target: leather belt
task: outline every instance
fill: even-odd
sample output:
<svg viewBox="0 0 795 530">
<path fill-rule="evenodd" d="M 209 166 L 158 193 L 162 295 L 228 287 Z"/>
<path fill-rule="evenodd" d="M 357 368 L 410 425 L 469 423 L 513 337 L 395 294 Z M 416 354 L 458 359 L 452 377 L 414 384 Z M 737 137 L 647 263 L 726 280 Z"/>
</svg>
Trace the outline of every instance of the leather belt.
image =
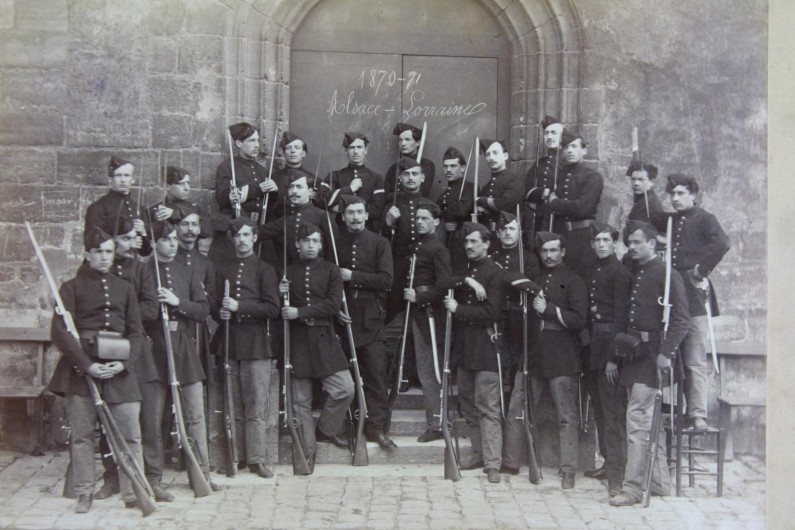
<svg viewBox="0 0 795 530">
<path fill-rule="evenodd" d="M 613 323 L 600 323 L 592 322 L 591 325 L 591 329 L 594 333 L 601 332 L 609 332 L 613 331 Z"/>
<path fill-rule="evenodd" d="M 416 293 L 422 293 L 431 290 L 433 287 L 433 285 L 418 285 L 420 286 L 415 286 L 414 289 Z"/>
<path fill-rule="evenodd" d="M 571 331 L 559 323 L 559 322 L 551 320 L 543 320 L 543 330 L 548 331 L 546 330 L 553 331 Z"/>
<path fill-rule="evenodd" d="M 376 291 L 360 289 L 353 288 L 349 288 L 348 291 L 350 298 L 357 299 L 374 299 L 378 297 L 378 293 Z"/>
<path fill-rule="evenodd" d="M 595 224 L 595 220 L 587 219 L 589 220 L 573 221 L 574 222 L 569 221 L 563 222 L 563 230 L 568 232 L 572 231 L 591 227 Z"/>
<path fill-rule="evenodd" d="M 326 318 L 320 318 L 318 319 L 306 319 L 303 323 L 304 325 L 309 326 L 329 326 L 330 324 L 330 319 Z"/>
</svg>

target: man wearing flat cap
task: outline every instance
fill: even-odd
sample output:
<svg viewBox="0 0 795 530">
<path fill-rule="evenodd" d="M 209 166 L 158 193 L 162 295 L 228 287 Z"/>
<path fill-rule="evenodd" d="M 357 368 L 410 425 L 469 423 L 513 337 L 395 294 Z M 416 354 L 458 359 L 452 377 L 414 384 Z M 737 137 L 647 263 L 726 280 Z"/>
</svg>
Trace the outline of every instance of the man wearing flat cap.
<svg viewBox="0 0 795 530">
<path fill-rule="evenodd" d="M 340 270 L 337 266 L 321 257 L 323 242 L 321 231 L 317 225 L 305 221 L 297 231 L 295 244 L 299 258 L 288 267 L 285 276 L 279 284 L 280 295 L 289 294 L 289 305 L 285 304 L 281 310 L 282 319 L 289 321 L 291 356 L 294 378 L 293 414 L 301 428 L 309 466 L 313 470 L 318 441 L 327 442 L 347 450 L 348 442 L 338 436 L 347 409 L 354 397 L 354 385 L 348 362 L 334 331 L 333 322 L 341 307 L 343 286 Z M 313 384 L 314 379 L 319 379 L 327 396 L 316 427 L 313 428 L 312 406 Z"/>
<path fill-rule="evenodd" d="M 212 316 L 220 325 L 213 339 L 214 353 L 221 358 L 224 354 L 224 322 L 229 321 L 229 361 L 231 368 L 237 439 L 241 463 L 245 462 L 252 473 L 264 478 L 274 477 L 270 467 L 278 461 L 278 384 L 277 353 L 272 349 L 268 331 L 268 320 L 279 317 L 278 282 L 273 267 L 258 258 L 254 251 L 257 238 L 256 225 L 252 220 L 243 217 L 229 220 L 229 233 L 235 252 L 234 258 L 220 265 L 216 274 L 216 291 L 218 300 L 211 309 Z M 229 285 L 229 295 L 225 294 L 225 284 Z"/>
<path fill-rule="evenodd" d="M 270 198 L 267 214 L 267 221 L 274 221 L 284 215 L 284 201 L 290 181 L 289 174 L 291 170 L 306 173 L 310 188 L 310 196 L 314 195 L 317 184 L 316 174 L 302 166 L 308 151 L 308 146 L 302 138 L 289 131 L 284 131 L 279 143 L 279 147 L 282 152 L 285 165 L 281 168 L 274 168 L 273 179 L 278 189 L 276 199 Z"/>
<path fill-rule="evenodd" d="M 461 411 L 469 428 L 473 454 L 470 461 L 462 463 L 461 468 L 465 470 L 483 468 L 491 484 L 500 482 L 499 470 L 502 464 L 502 426 L 503 416 L 500 396 L 502 389 L 498 359 L 499 351 L 495 340 L 500 313 L 503 285 L 502 269 L 488 255 L 491 242 L 491 233 L 486 227 L 477 223 L 466 222 L 464 226 L 468 266 L 447 278 L 437 280 L 436 289 L 443 291 L 453 289 L 453 296 L 445 295 L 444 306 L 452 315 L 454 322 L 452 350 L 456 356 L 454 363 L 457 369 L 457 378 Z"/>
<path fill-rule="evenodd" d="M 70 459 L 73 472 L 74 488 L 78 501 L 75 509 L 76 513 L 87 513 L 92 505 L 95 482 L 94 453 L 94 435 L 98 416 L 85 376 L 89 375 L 93 378 L 103 399 L 108 405 L 135 460 L 142 468 L 141 434 L 138 420 L 141 397 L 136 376 L 132 369 L 141 351 L 142 337 L 139 310 L 134 289 L 130 283 L 110 273 L 114 258 L 114 242 L 112 237 L 99 226 L 92 226 L 84 235 L 85 260 L 74 278 L 64 283 L 59 290 L 65 309 L 70 312 L 80 337 L 76 339 L 67 328 L 63 318 L 54 313 L 51 324 L 51 336 L 53 343 L 62 354 L 48 386 L 49 391 L 66 398 L 66 409 L 70 425 L 69 437 Z M 96 343 L 98 331 L 110 331 L 119 333 L 129 341 L 129 359 L 108 361 L 100 358 Z M 122 499 L 129 508 L 137 504 L 130 480 L 121 472 L 119 478 Z"/>
<path fill-rule="evenodd" d="M 348 162 L 346 167 L 329 173 L 320 183 L 318 198 L 319 206 L 334 209 L 339 206 L 338 202 L 341 195 L 354 195 L 363 199 L 367 206 L 368 216 L 368 227 L 377 231 L 380 226 L 380 217 L 383 209 L 384 193 L 384 184 L 383 177 L 379 174 L 366 167 L 367 148 L 369 141 L 365 135 L 355 132 L 345 132 L 343 139 L 342 146 L 345 151 Z"/>
<path fill-rule="evenodd" d="M 671 271 L 669 295 L 670 312 L 668 324 L 663 322 L 664 308 L 659 302 L 665 298 L 666 280 L 666 266 L 657 255 L 657 230 L 649 224 L 633 221 L 628 228 L 627 243 L 631 259 L 637 262 L 634 268 L 626 319 L 627 325 L 626 333 L 617 333 L 610 362 L 620 366 L 620 385 L 627 390 L 626 427 L 626 462 L 623 485 L 620 493 L 616 494 L 612 483 L 610 506 L 629 506 L 639 503 L 642 499 L 645 478 L 648 442 L 653 435 L 659 438 L 657 457 L 653 463 L 651 489 L 651 494 L 668 495 L 670 490 L 670 477 L 666 453 L 665 433 L 662 427 L 658 433 L 651 433 L 656 395 L 669 382 L 673 359 L 688 330 L 689 312 L 684 280 L 676 270 Z"/>
<path fill-rule="evenodd" d="M 551 190 L 555 188 L 555 179 L 564 166 L 561 160 L 561 138 L 565 128 L 560 119 L 547 114 L 541 122 L 540 127 L 543 134 L 542 146 L 536 146 L 539 151 L 537 160 L 528 171 L 525 178 L 526 194 L 525 199 L 526 213 L 523 226 L 529 245 L 533 244 L 532 238 L 535 231 L 549 231 L 549 213 L 546 208 L 546 201 L 545 190 Z"/>
<path fill-rule="evenodd" d="M 239 209 L 240 215 L 255 219 L 260 213 L 265 195 L 270 193 L 269 204 L 275 203 L 278 189 L 273 179 L 268 179 L 268 170 L 256 161 L 260 150 L 260 139 L 258 129 L 249 123 L 242 122 L 229 127 L 228 131 L 238 151 L 238 155 L 231 159 L 225 159 L 216 170 L 215 197 L 221 211 L 213 216 L 214 236 L 208 255 L 215 265 L 219 265 L 235 252 L 230 240 L 225 235 L 228 230 L 229 220 L 236 216 Z M 235 184 L 233 188 L 231 179 L 234 166 Z"/>
<path fill-rule="evenodd" d="M 340 271 L 345 290 L 349 315 L 343 319 L 350 318 L 357 355 L 364 387 L 367 410 L 364 433 L 368 441 L 374 441 L 382 448 L 390 450 L 396 447 L 395 443 L 386 436 L 385 429 L 388 417 L 388 362 L 382 334 L 385 313 L 384 306 L 387 290 L 391 287 L 393 279 L 393 265 L 391 249 L 387 239 L 370 231 L 366 227 L 368 216 L 367 205 L 363 198 L 352 195 L 343 195 L 339 199 L 343 223 L 336 240 Z"/>
<path fill-rule="evenodd" d="M 604 466 L 594 471 L 586 471 L 584 476 L 601 480 L 607 478 L 609 494 L 614 495 L 620 492 L 626 458 L 626 433 L 625 429 L 626 395 L 624 388 L 618 385 L 618 364 L 613 362 L 613 340 L 617 333 L 626 331 L 627 307 L 630 297 L 631 275 L 615 255 L 615 246 L 619 239 L 618 229 L 598 222 L 592 228 L 592 247 L 596 258 L 585 270 L 585 279 L 588 290 L 588 344 L 584 344 L 582 359 L 585 386 L 592 403 L 597 429 L 599 450 L 604 460 Z"/>
<path fill-rule="evenodd" d="M 495 230 L 500 211 L 512 212 L 516 210 L 516 205 L 521 202 L 525 194 L 525 185 L 522 178 L 512 173 L 508 168 L 509 155 L 506 144 L 502 140 L 480 139 L 479 148 L 483 154 L 491 172 L 491 178 L 480 188 L 476 202 L 478 207 L 479 221 Z"/>
<path fill-rule="evenodd" d="M 554 225 L 549 229 L 566 236 L 566 259 L 570 268 L 582 276 L 586 262 L 593 260 L 593 254 L 590 243 L 591 239 L 590 227 L 595 223 L 595 218 L 603 187 L 603 177 L 597 172 L 586 167 L 583 161 L 586 154 L 588 144 L 581 135 L 564 131 L 561 141 L 564 165 L 557 179 L 557 188 L 544 190 L 543 195 L 547 201 L 547 211 L 554 216 Z"/>
<path fill-rule="evenodd" d="M 584 419 L 579 418 L 578 387 L 581 369 L 580 356 L 580 332 L 586 325 L 588 297 L 584 281 L 563 262 L 567 252 L 567 241 L 562 235 L 541 231 L 536 234 L 535 247 L 541 261 L 541 272 L 537 282 L 542 291 L 532 300 L 532 308 L 542 321 L 530 367 L 533 408 L 538 411 L 543 394 L 549 390 L 558 420 L 559 428 L 559 457 L 563 489 L 573 489 L 579 451 L 579 422 Z"/>
<path fill-rule="evenodd" d="M 421 185 L 419 191 L 423 197 L 428 197 L 432 189 L 435 176 L 435 166 L 432 161 L 424 157 L 418 160 L 419 152 L 423 131 L 417 127 L 413 125 L 405 123 L 397 123 L 393 131 L 393 135 L 398 136 L 398 145 L 400 158 L 405 157 L 414 159 L 421 165 L 425 180 Z M 399 177 L 401 170 L 399 166 L 400 162 L 391 165 L 386 173 L 384 184 L 386 193 L 394 193 L 402 190 L 402 184 Z"/>
<path fill-rule="evenodd" d="M 109 159 L 108 169 L 108 192 L 86 208 L 83 234 L 91 233 L 93 228 L 103 228 L 114 226 L 119 218 L 129 221 L 132 225 L 136 232 L 136 247 L 141 255 L 148 255 L 151 251 L 140 205 L 130 197 L 131 188 L 134 181 L 134 168 L 133 164 L 119 157 L 113 156 Z"/>
<path fill-rule="evenodd" d="M 473 210 L 474 195 L 473 190 L 474 184 L 465 179 L 467 161 L 462 153 L 453 147 L 448 147 L 443 156 L 443 171 L 448 185 L 436 201 L 442 210 L 442 219 L 446 236 L 446 244 L 451 256 L 452 270 L 459 270 L 466 265 L 467 260 L 463 242 L 463 223 L 471 218 Z"/>
<path fill-rule="evenodd" d="M 704 341 L 708 331 L 707 312 L 705 302 L 709 299 L 712 318 L 719 315 L 717 300 L 713 287 L 708 277 L 730 248 L 730 241 L 715 216 L 699 206 L 697 201 L 700 188 L 695 178 L 682 174 L 670 174 L 668 180 L 666 190 L 669 194 L 675 213 L 662 215 L 658 220 L 657 227 L 661 231 L 665 229 L 669 215 L 673 220 L 672 246 L 671 251 L 673 267 L 684 277 L 691 318 L 688 332 L 681 346 L 685 370 L 685 392 L 688 419 L 696 430 L 706 429 L 708 383 L 706 373 L 706 353 Z"/>
<path fill-rule="evenodd" d="M 185 169 L 170 165 L 166 168 L 165 183 L 165 199 L 150 207 L 150 220 L 155 221 L 169 220 L 173 224 L 177 224 L 180 220 L 181 209 L 187 207 L 200 214 L 201 222 L 199 237 L 204 238 L 212 236 L 212 228 L 209 222 L 209 217 L 204 213 L 204 209 L 195 202 L 190 201 L 191 176 Z"/>
</svg>

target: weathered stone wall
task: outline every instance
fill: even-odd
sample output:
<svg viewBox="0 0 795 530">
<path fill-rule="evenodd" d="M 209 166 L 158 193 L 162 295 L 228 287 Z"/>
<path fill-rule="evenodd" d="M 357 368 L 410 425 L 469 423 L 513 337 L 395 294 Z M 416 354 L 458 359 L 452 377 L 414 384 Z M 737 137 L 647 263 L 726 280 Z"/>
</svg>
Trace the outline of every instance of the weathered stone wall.
<svg viewBox="0 0 795 530">
<path fill-rule="evenodd" d="M 224 155 L 223 124 L 245 118 L 263 126 L 263 138 L 271 138 L 276 121 L 289 124 L 290 43 L 293 33 L 316 0 L 0 0 L 0 320 L 5 325 L 42 325 L 49 319 L 49 296 L 21 222 L 31 220 L 57 278 L 70 278 L 80 260 L 84 208 L 106 190 L 105 164 L 112 153 L 135 162 L 147 205 L 159 199 L 158 168 L 167 163 L 184 166 L 192 174 L 195 198 L 211 206 L 214 170 Z M 704 206 L 718 216 L 734 246 L 714 275 L 723 315 L 717 322 L 719 341 L 763 341 L 766 318 L 766 76 L 767 6 L 765 1 L 663 0 L 652 5 L 643 0 L 482 0 L 504 30 L 513 47 L 510 128 L 513 168 L 523 171 L 534 158 L 535 124 L 546 112 L 560 115 L 592 141 L 589 157 L 607 179 L 600 215 L 616 224 L 628 210 L 630 198 L 624 170 L 630 157 L 630 128 L 638 126 L 643 157 L 659 165 L 662 176 L 678 170 L 696 175 L 704 188 Z M 402 31 L 382 24 L 382 31 Z"/>
</svg>

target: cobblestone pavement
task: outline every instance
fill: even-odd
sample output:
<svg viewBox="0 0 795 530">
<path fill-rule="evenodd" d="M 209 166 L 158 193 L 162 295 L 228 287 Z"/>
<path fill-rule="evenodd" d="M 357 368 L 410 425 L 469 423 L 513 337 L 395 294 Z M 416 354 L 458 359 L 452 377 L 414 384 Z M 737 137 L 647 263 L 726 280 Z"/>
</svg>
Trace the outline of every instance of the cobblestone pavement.
<svg viewBox="0 0 795 530">
<path fill-rule="evenodd" d="M 724 528 L 749 530 L 765 528 L 765 462 L 753 457 L 738 457 L 726 464 L 723 498 L 714 497 L 714 480 L 702 477 L 694 488 L 685 488 L 683 497 L 652 498 L 650 508 L 614 508 L 607 504 L 606 486 L 578 474 L 575 489 L 562 492 L 555 469 L 545 468 L 543 484 L 530 485 L 525 472 L 517 476 L 502 475 L 501 484 L 489 484 L 480 470 L 462 472 L 462 480 L 456 483 L 442 479 L 441 465 L 368 466 L 318 465 L 312 477 L 294 477 L 290 466 L 277 466 L 275 479 L 264 480 L 246 471 L 231 479 L 217 474 L 213 479 L 227 489 L 196 500 L 188 487 L 186 474 L 167 469 L 164 481 L 176 498 L 174 503 L 161 503 L 158 511 L 144 519 L 138 510 L 125 509 L 118 496 L 95 502 L 90 514 L 74 514 L 75 501 L 60 497 L 69 453 L 57 452 L 35 457 L 20 453 L 0 452 L 0 528 L 102 528 L 226 529 L 273 528 L 412 528 L 582 528 L 593 529 L 634 528 Z"/>
</svg>

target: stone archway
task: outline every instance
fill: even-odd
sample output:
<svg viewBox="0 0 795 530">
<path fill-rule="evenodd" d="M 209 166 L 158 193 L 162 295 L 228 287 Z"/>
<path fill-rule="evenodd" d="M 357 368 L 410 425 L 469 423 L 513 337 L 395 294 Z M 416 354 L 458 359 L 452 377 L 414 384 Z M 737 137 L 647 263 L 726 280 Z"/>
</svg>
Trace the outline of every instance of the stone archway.
<svg viewBox="0 0 795 530">
<path fill-rule="evenodd" d="M 528 139 L 528 130 L 548 113 L 559 115 L 567 124 L 582 128 L 581 95 L 582 63 L 585 46 L 581 32 L 578 12 L 572 0 L 481 0 L 481 4 L 494 16 L 510 42 L 511 52 L 511 97 L 510 124 L 511 150 L 515 164 L 521 164 L 535 156 L 535 133 Z M 226 111 L 229 120 L 239 118 L 262 124 L 267 138 L 277 123 L 289 122 L 290 72 L 290 51 L 293 36 L 304 18 L 320 0 L 293 1 L 244 0 L 238 6 L 233 16 L 227 20 L 227 34 L 225 41 Z"/>
</svg>

